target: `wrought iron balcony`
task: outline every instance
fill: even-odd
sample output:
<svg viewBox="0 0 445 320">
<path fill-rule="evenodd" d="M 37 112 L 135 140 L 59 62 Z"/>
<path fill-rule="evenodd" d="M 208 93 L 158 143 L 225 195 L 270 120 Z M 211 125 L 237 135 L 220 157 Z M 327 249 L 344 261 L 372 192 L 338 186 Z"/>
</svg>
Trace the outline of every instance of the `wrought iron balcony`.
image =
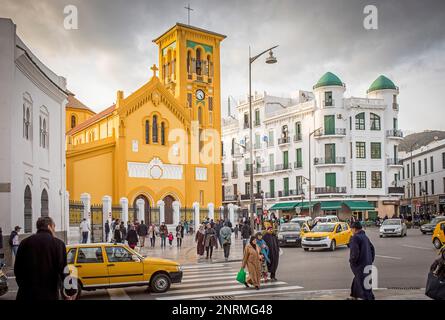
<svg viewBox="0 0 445 320">
<path fill-rule="evenodd" d="M 388 194 L 404 194 L 404 190 L 405 191 L 403 187 L 388 187 Z"/>
<path fill-rule="evenodd" d="M 299 169 L 303 167 L 303 166 L 302 162 L 295 161 L 294 164 L 294 169 Z"/>
<path fill-rule="evenodd" d="M 315 190 L 315 194 L 345 194 L 346 192 L 346 187 L 316 187 Z"/>
<path fill-rule="evenodd" d="M 228 173 L 227 172 L 223 172 L 222 175 L 222 180 L 227 180 L 228 178 Z"/>
<path fill-rule="evenodd" d="M 321 129 L 315 132 L 314 135 L 315 137 L 334 136 L 345 136 L 346 134 L 346 128 L 334 128 L 336 129 L 329 130 Z"/>
<path fill-rule="evenodd" d="M 400 130 L 393 129 L 391 130 L 387 130 L 386 132 L 386 136 L 389 137 L 399 138 L 403 138 L 403 132 Z"/>
<path fill-rule="evenodd" d="M 324 100 L 323 103 L 324 106 L 327 107 L 331 107 L 335 106 L 335 100 L 333 99 L 327 99 L 329 100 Z"/>
<path fill-rule="evenodd" d="M 397 158 L 387 158 L 387 165 L 392 166 L 403 166 L 402 160 Z"/>
<path fill-rule="evenodd" d="M 265 194 L 265 198 L 275 198 L 275 192 L 266 192 Z"/>
<path fill-rule="evenodd" d="M 237 179 L 238 177 L 238 172 L 237 171 L 233 171 L 231 175 L 231 176 L 233 179 Z"/>
<path fill-rule="evenodd" d="M 322 165 L 341 164 L 345 164 L 346 162 L 346 158 L 344 157 L 323 158 L 316 158 L 318 157 L 314 158 L 314 165 Z"/>
<path fill-rule="evenodd" d="M 282 137 L 284 138 L 279 138 L 278 141 L 278 145 L 281 145 L 290 143 L 290 137 Z"/>
<path fill-rule="evenodd" d="M 302 141 L 302 135 L 300 134 L 296 134 L 298 135 L 294 135 L 293 141 L 296 142 Z"/>
<path fill-rule="evenodd" d="M 224 195 L 224 201 L 235 201 L 237 200 L 237 196 L 235 195 Z"/>
<path fill-rule="evenodd" d="M 289 163 L 284 163 L 286 164 L 279 164 L 275 165 L 275 171 L 278 171 L 287 170 L 291 169 L 291 165 L 290 167 Z"/>
</svg>

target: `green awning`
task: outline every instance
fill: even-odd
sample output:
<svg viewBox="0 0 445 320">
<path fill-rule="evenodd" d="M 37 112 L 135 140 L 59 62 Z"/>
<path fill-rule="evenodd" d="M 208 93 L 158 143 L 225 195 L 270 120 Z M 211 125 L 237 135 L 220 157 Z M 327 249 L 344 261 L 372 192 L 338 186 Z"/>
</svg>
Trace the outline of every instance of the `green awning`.
<svg viewBox="0 0 445 320">
<path fill-rule="evenodd" d="M 309 209 L 309 201 L 305 201 L 301 202 L 302 201 L 298 202 L 298 207 L 300 207 L 302 209 Z M 318 201 L 311 201 L 311 207 L 312 207 L 319 203 Z"/>
<path fill-rule="evenodd" d="M 375 210 L 374 206 L 370 203 L 367 201 L 344 201 L 343 203 L 347 206 L 353 211 L 362 211 Z"/>
<path fill-rule="evenodd" d="M 276 203 L 268 210 L 294 210 L 295 208 L 299 203 L 300 202 L 279 202 L 281 203 Z"/>
<path fill-rule="evenodd" d="M 323 201 L 325 202 L 321 202 L 321 210 L 334 210 L 341 209 L 342 203 L 341 201 Z"/>
</svg>

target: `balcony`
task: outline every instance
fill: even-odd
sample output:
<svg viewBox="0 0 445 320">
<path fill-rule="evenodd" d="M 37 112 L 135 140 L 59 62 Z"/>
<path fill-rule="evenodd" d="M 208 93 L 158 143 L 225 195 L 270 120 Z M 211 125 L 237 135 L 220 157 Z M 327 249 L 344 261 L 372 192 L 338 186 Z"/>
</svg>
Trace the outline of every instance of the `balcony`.
<svg viewBox="0 0 445 320">
<path fill-rule="evenodd" d="M 278 141 L 278 145 L 282 145 L 289 144 L 290 142 L 290 137 L 282 137 L 284 138 L 279 138 Z"/>
<path fill-rule="evenodd" d="M 299 189 L 293 189 L 289 190 L 290 197 L 291 196 L 300 196 L 304 195 L 304 194 L 303 190 Z"/>
<path fill-rule="evenodd" d="M 300 134 L 296 134 L 298 135 L 294 135 L 293 140 L 294 142 L 298 142 L 302 141 L 302 135 Z"/>
<path fill-rule="evenodd" d="M 278 197 L 286 197 L 290 196 L 290 190 L 281 190 L 283 191 L 278 191 Z"/>
<path fill-rule="evenodd" d="M 254 169 L 254 174 L 260 174 L 264 173 L 273 172 L 274 170 L 273 166 L 271 169 L 269 166 L 264 166 L 266 167 L 259 167 Z"/>
<path fill-rule="evenodd" d="M 270 198 L 268 199 L 272 198 L 275 198 L 275 192 L 266 192 L 265 194 L 265 198 Z"/>
<path fill-rule="evenodd" d="M 294 169 L 301 169 L 303 167 L 302 162 L 295 161 L 294 164 Z"/>
<path fill-rule="evenodd" d="M 345 194 L 346 192 L 346 187 L 315 187 L 315 194 L 325 195 L 328 194 Z"/>
<path fill-rule="evenodd" d="M 254 145 L 254 149 L 257 150 L 262 148 L 261 145 L 261 143 L 255 143 Z"/>
<path fill-rule="evenodd" d="M 235 195 L 224 195 L 224 201 L 235 201 L 237 200 L 237 196 Z"/>
<path fill-rule="evenodd" d="M 393 129 L 391 130 L 387 130 L 386 133 L 386 137 L 390 138 L 403 139 L 403 132 L 400 130 Z"/>
<path fill-rule="evenodd" d="M 234 171 L 233 171 L 231 175 L 232 179 L 237 179 L 238 177 L 238 172 Z"/>
<path fill-rule="evenodd" d="M 402 194 L 403 196 L 404 192 L 404 188 L 402 187 L 388 187 L 388 194 Z"/>
<path fill-rule="evenodd" d="M 335 128 L 335 129 L 327 131 L 323 129 L 321 129 L 316 132 L 315 131 L 314 137 L 318 138 L 329 137 L 341 137 L 346 136 L 346 128 Z"/>
<path fill-rule="evenodd" d="M 228 180 L 228 173 L 227 172 L 223 172 L 222 175 L 222 180 Z"/>
<path fill-rule="evenodd" d="M 260 121 L 255 120 L 254 123 L 254 127 L 257 127 L 261 125 Z"/>
<path fill-rule="evenodd" d="M 330 99 L 328 100 L 324 100 L 323 102 L 323 106 L 326 107 L 334 107 L 335 105 L 335 101 L 334 99 Z"/>
<path fill-rule="evenodd" d="M 403 165 L 402 160 L 397 158 L 387 158 L 387 165 L 390 166 L 395 166 L 402 167 Z"/>
<path fill-rule="evenodd" d="M 245 177 L 250 176 L 250 170 L 244 170 L 244 175 Z"/>
<path fill-rule="evenodd" d="M 275 171 L 291 170 L 289 169 L 291 169 L 291 165 L 290 167 L 289 163 L 284 163 L 286 164 L 279 164 L 275 165 Z"/>
<path fill-rule="evenodd" d="M 243 125 L 243 129 L 249 129 L 249 123 L 244 123 Z"/>
<path fill-rule="evenodd" d="M 241 194 L 241 200 L 250 200 L 250 194 Z M 255 193 L 254 196 L 255 199 L 260 199 L 262 198 L 261 193 Z"/>
<path fill-rule="evenodd" d="M 344 165 L 346 162 L 346 158 L 344 157 L 326 158 L 316 158 L 318 157 L 314 158 L 314 165 Z"/>
</svg>

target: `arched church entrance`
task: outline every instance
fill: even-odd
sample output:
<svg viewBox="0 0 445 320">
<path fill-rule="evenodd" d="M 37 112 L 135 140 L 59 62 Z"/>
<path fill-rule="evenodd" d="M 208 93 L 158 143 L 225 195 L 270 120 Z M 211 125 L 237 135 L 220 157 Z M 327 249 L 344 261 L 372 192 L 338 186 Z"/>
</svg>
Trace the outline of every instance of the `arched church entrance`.
<svg viewBox="0 0 445 320">
<path fill-rule="evenodd" d="M 151 211 L 150 203 L 147 197 L 146 196 L 141 194 L 136 197 L 133 203 L 133 205 L 134 217 L 132 221 L 133 221 L 137 219 L 137 200 L 142 199 L 144 202 L 144 211 L 143 220 L 145 224 L 149 224 L 152 223 L 151 214 L 150 215 Z M 129 214 L 130 216 L 130 211 Z"/>
<path fill-rule="evenodd" d="M 168 224 L 173 224 L 173 208 L 172 204 L 175 200 L 170 194 L 163 199 L 165 206 L 164 205 L 165 223 Z"/>
</svg>

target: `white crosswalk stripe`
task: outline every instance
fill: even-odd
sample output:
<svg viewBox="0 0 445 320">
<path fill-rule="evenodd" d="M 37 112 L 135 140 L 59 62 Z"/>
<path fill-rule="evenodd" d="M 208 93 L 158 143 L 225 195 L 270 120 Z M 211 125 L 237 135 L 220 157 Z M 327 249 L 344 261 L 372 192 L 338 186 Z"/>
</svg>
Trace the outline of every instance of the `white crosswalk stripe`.
<svg viewBox="0 0 445 320">
<path fill-rule="evenodd" d="M 207 299 L 218 296 L 235 296 L 252 295 L 257 292 L 266 293 L 270 293 L 297 290 L 304 288 L 297 285 L 290 285 L 286 282 L 282 281 L 269 282 L 262 282 L 259 292 L 252 288 L 246 288 L 236 280 L 236 276 L 240 269 L 240 262 L 236 263 L 221 263 L 197 265 L 192 265 L 183 267 L 184 273 L 182 283 L 172 285 L 169 291 L 163 294 L 153 294 L 157 300 L 177 300 L 181 299 L 185 300 L 196 299 Z"/>
</svg>

